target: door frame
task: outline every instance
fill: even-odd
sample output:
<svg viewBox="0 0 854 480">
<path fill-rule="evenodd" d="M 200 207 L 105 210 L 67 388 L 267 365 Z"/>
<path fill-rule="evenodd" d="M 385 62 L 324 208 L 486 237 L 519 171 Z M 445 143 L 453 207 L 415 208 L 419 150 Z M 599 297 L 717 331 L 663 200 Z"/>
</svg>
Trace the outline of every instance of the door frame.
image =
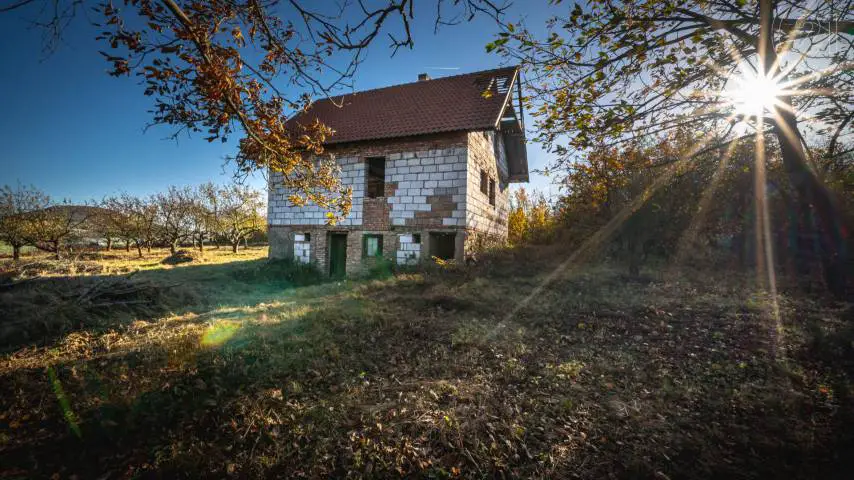
<svg viewBox="0 0 854 480">
<path fill-rule="evenodd" d="M 346 276 L 347 253 L 348 231 L 331 231 L 329 234 L 328 261 L 327 272 L 330 277 L 341 278 Z M 343 239 L 343 252 L 342 259 L 343 263 L 341 267 L 343 274 L 339 277 L 335 277 L 333 271 L 333 263 L 335 259 L 334 250 L 334 239 L 337 237 Z"/>
</svg>

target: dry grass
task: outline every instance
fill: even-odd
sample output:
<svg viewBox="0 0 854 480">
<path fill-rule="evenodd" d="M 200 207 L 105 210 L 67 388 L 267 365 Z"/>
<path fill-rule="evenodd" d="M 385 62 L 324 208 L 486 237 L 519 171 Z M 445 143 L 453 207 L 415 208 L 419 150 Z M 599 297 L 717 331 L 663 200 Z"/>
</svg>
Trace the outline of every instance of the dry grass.
<svg viewBox="0 0 854 480">
<path fill-rule="evenodd" d="M 0 258 L 0 280 L 18 280 L 28 278 L 36 278 L 91 275 L 121 275 L 141 271 L 175 267 L 176 266 L 160 264 L 169 254 L 169 249 L 155 248 L 150 252 L 144 249 L 142 258 L 134 248 L 129 251 L 118 249 L 107 251 L 87 251 L 69 254 L 63 260 L 56 260 L 48 253 L 36 251 L 29 252 L 18 262 L 14 262 L 6 254 L 6 258 Z M 232 254 L 230 247 L 223 247 L 219 249 L 208 248 L 201 254 L 195 251 L 197 257 L 192 264 L 200 264 L 213 265 L 248 260 L 255 260 L 267 257 L 267 247 L 251 247 Z"/>
<path fill-rule="evenodd" d="M 642 281 L 631 281 L 607 266 L 575 268 L 538 290 L 562 253 L 538 248 L 485 258 L 476 269 L 439 268 L 377 280 L 315 284 L 316 279 L 289 266 L 270 266 L 254 261 L 155 270 L 136 274 L 157 284 L 180 283 L 197 295 L 171 313 L 68 332 L 41 347 L 19 349 L 0 358 L 0 476 L 80 478 L 197 477 L 496 477 L 810 478 L 846 475 L 852 443 L 851 371 L 850 306 L 817 299 L 782 298 L 784 332 L 775 332 L 768 316 L 768 299 L 751 287 L 750 277 L 652 273 Z M 523 309 L 508 314 L 534 290 L 540 292 Z"/>
<path fill-rule="evenodd" d="M 94 252 L 81 254 L 61 260 L 55 260 L 46 255 L 33 256 L 18 262 L 8 260 L 0 266 L 0 343 L 0 352 L 25 343 L 46 345 L 65 334 L 78 330 L 101 330 L 120 326 L 138 319 L 150 319 L 196 307 L 204 308 L 216 299 L 205 289 L 218 280 L 229 280 L 233 271 L 262 263 L 268 251 L 265 247 L 245 250 L 233 255 L 228 249 L 212 250 L 196 256 L 194 262 L 173 266 L 160 263 L 168 256 L 168 249 L 156 249 L 140 258 L 135 251 Z"/>
</svg>

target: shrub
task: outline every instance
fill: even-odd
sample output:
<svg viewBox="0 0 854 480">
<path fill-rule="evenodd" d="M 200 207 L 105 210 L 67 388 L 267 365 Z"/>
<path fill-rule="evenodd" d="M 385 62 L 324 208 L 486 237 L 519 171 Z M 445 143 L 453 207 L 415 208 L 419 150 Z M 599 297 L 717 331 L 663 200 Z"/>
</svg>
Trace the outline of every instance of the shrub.
<svg viewBox="0 0 854 480">
<path fill-rule="evenodd" d="M 508 240 L 513 245 L 517 245 L 529 243 L 540 244 L 550 243 L 555 237 L 556 219 L 553 208 L 542 193 L 536 192 L 530 198 L 525 188 L 519 188 L 511 200 L 511 210 L 508 217 Z"/>
</svg>

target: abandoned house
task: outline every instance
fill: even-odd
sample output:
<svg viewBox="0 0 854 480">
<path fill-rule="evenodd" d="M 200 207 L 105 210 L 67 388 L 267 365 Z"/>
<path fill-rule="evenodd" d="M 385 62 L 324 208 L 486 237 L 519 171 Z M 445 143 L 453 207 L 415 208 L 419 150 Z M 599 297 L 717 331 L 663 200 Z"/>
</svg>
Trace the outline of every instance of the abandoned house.
<svg viewBox="0 0 854 480">
<path fill-rule="evenodd" d="M 352 210 L 347 218 L 327 226 L 325 212 L 316 205 L 291 206 L 280 176 L 270 175 L 268 211 L 271 258 L 292 258 L 299 262 L 316 264 L 318 268 L 334 277 L 357 273 L 382 257 L 400 264 L 411 264 L 432 257 L 462 261 L 481 243 L 506 238 L 508 231 L 509 183 L 529 181 L 519 74 L 517 66 L 433 79 L 422 73 L 416 82 L 359 92 L 317 102 L 288 122 L 309 123 L 319 120 L 334 131 L 324 148 L 340 164 L 342 182 L 352 186 Z"/>
</svg>

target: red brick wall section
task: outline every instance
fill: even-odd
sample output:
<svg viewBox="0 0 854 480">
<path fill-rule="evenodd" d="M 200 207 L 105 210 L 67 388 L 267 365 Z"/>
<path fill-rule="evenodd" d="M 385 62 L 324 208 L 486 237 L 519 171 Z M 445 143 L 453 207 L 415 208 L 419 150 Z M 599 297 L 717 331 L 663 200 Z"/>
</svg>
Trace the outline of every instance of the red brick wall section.
<svg viewBox="0 0 854 480">
<path fill-rule="evenodd" d="M 418 136 L 366 141 L 346 144 L 334 145 L 327 148 L 328 152 L 338 157 L 355 156 L 386 156 L 390 154 L 408 151 L 425 150 L 445 148 L 454 146 L 465 147 L 467 142 L 467 133 L 462 131 Z"/>
<path fill-rule="evenodd" d="M 385 185 L 385 196 L 381 198 L 369 198 L 365 197 L 363 200 L 362 225 L 366 230 L 388 230 L 390 225 L 390 215 L 391 207 L 388 201 L 389 198 L 394 196 L 397 189 L 397 182 L 387 182 Z"/>
<path fill-rule="evenodd" d="M 453 218 L 454 211 L 459 209 L 459 204 L 453 200 L 453 195 L 447 194 L 445 195 L 435 195 L 427 196 L 427 202 L 430 207 L 429 211 L 416 211 L 414 219 L 407 219 L 406 225 L 423 228 L 436 227 L 443 227 L 443 218 Z"/>
</svg>

